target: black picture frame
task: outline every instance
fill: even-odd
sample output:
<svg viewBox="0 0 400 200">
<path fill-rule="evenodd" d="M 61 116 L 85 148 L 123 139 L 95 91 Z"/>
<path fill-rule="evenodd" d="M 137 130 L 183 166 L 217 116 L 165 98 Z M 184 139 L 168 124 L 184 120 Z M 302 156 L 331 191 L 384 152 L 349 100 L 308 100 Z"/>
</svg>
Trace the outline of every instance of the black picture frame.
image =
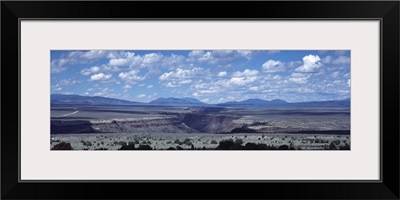
<svg viewBox="0 0 400 200">
<path fill-rule="evenodd" d="M 158 2 L 152 1 L 143 2 L 135 1 L 88 1 L 84 2 L 74 1 L 62 1 L 58 2 L 46 1 L 1 1 L 1 144 L 1 199 L 169 199 L 201 199 L 205 198 L 246 199 L 260 198 L 264 199 L 399 199 L 399 36 L 399 13 L 400 3 L 396 1 L 285 1 L 258 1 L 250 2 L 230 1 L 214 1 L 192 2 L 180 1 L 170 2 L 162 1 Z M 19 38 L 19 19 L 162 19 L 169 19 L 194 20 L 199 19 L 208 20 L 219 19 L 256 20 L 279 19 L 305 19 L 309 20 L 332 19 L 338 20 L 359 19 L 377 19 L 381 21 L 381 135 L 381 169 L 382 181 L 335 182 L 301 181 L 292 182 L 284 181 L 192 181 L 102 182 L 82 182 L 76 181 L 50 182 L 19 182 L 19 145 L 18 134 L 20 130 L 19 121 L 20 106 L 19 75 L 19 53 L 20 49 Z M 154 8 L 162 8 L 163 12 L 154 12 Z M 148 188 L 152 188 L 154 192 L 146 192 Z"/>
</svg>

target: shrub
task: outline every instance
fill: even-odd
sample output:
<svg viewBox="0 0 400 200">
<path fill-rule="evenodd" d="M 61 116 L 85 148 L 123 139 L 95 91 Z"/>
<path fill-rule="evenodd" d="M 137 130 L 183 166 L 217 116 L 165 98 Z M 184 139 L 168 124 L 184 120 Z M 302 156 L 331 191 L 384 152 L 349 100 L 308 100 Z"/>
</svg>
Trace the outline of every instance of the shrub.
<svg viewBox="0 0 400 200">
<path fill-rule="evenodd" d="M 170 147 L 166 150 L 177 150 L 173 147 Z"/>
<path fill-rule="evenodd" d="M 127 143 L 125 141 L 121 141 L 117 143 L 122 146 L 127 146 Z"/>
<path fill-rule="evenodd" d="M 335 140 L 331 143 L 334 143 L 336 145 L 340 145 L 340 140 Z"/>
<path fill-rule="evenodd" d="M 120 148 L 117 150 L 135 150 L 135 145 L 134 144 L 130 144 L 128 145 L 124 145 Z"/>
<path fill-rule="evenodd" d="M 173 142 L 169 141 L 168 140 L 167 144 L 171 144 Z"/>
<path fill-rule="evenodd" d="M 97 149 L 93 149 L 96 150 L 109 150 L 106 148 L 95 148 Z"/>
<path fill-rule="evenodd" d="M 244 143 L 243 140 L 244 139 L 239 139 L 241 138 L 235 140 L 235 142 L 236 144 L 241 145 Z"/>
<path fill-rule="evenodd" d="M 179 146 L 177 146 L 176 149 L 179 150 L 183 150 L 183 148 Z"/>
<path fill-rule="evenodd" d="M 187 138 L 181 143 L 188 145 L 189 146 L 193 145 L 190 139 L 188 138 Z"/>
<path fill-rule="evenodd" d="M 104 145 L 104 143 L 105 142 L 101 141 L 101 145 Z"/>
<path fill-rule="evenodd" d="M 73 150 L 73 148 L 72 148 L 70 143 L 62 142 L 54 146 L 51 150 Z"/>
<path fill-rule="evenodd" d="M 350 145 L 347 143 L 346 142 L 344 146 L 340 146 L 340 150 L 350 150 Z"/>
<path fill-rule="evenodd" d="M 128 147 L 130 145 L 134 145 L 135 143 L 131 141 L 128 142 Z"/>
<path fill-rule="evenodd" d="M 334 142 L 331 142 L 329 148 L 329 150 L 337 150 L 337 148 Z"/>
<path fill-rule="evenodd" d="M 194 150 L 195 148 L 193 144 L 191 146 L 191 150 Z"/>
<path fill-rule="evenodd" d="M 247 143 L 244 147 L 243 149 L 246 150 L 267 150 L 270 148 L 265 144 L 259 144 L 251 143 Z"/>
<path fill-rule="evenodd" d="M 287 145 L 281 145 L 281 147 L 280 145 L 278 149 L 281 150 L 289 150 L 289 146 Z"/>
<path fill-rule="evenodd" d="M 177 139 L 173 142 L 180 145 L 182 145 L 184 143 L 182 142 L 178 139 Z"/>
<path fill-rule="evenodd" d="M 139 150 L 152 150 L 151 146 L 147 145 L 141 145 L 136 149 Z"/>
<path fill-rule="evenodd" d="M 140 144 L 140 143 L 137 139 L 136 141 L 135 139 L 134 144 Z"/>
<path fill-rule="evenodd" d="M 211 144 L 217 144 L 219 143 L 215 140 L 213 140 L 212 139 Z"/>
<path fill-rule="evenodd" d="M 239 144 L 237 144 L 231 139 L 227 139 L 229 140 L 224 140 L 219 142 L 219 146 L 215 149 L 218 150 L 238 150 L 242 149 L 243 146 Z"/>
</svg>

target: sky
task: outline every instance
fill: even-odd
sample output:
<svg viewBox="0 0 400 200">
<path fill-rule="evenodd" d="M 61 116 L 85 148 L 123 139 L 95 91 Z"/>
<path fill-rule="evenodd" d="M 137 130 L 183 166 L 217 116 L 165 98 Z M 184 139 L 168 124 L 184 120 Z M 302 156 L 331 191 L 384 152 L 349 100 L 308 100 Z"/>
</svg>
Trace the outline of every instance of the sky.
<svg viewBox="0 0 400 200">
<path fill-rule="evenodd" d="M 181 98 L 185 97 L 194 98 L 207 103 L 219 103 L 257 98 L 267 100 L 280 99 L 290 102 L 320 101 L 350 98 L 350 51 L 318 50 L 200 50 L 96 50 L 90 51 L 52 50 L 50 63 L 51 71 L 51 94 L 73 94 L 89 96 L 100 96 L 142 102 L 148 102 L 161 97 L 170 97 Z"/>
</svg>

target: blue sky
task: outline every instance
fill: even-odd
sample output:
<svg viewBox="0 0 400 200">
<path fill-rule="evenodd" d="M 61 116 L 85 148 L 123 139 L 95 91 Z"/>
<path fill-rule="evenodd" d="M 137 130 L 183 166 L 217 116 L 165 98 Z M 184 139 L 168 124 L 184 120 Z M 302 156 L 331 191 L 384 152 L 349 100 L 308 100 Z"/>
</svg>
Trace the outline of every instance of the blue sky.
<svg viewBox="0 0 400 200">
<path fill-rule="evenodd" d="M 242 50 L 179 50 L 175 51 L 167 50 L 127 50 L 119 51 L 115 50 L 75 51 L 53 50 L 51 54 L 51 94 L 73 94 L 93 96 L 101 96 L 143 102 L 147 102 L 162 97 L 192 97 L 207 103 L 218 103 L 230 101 L 238 101 L 253 98 L 258 98 L 267 100 L 282 99 L 290 102 L 317 101 L 350 98 L 350 51 L 284 50 L 280 51 Z"/>
</svg>

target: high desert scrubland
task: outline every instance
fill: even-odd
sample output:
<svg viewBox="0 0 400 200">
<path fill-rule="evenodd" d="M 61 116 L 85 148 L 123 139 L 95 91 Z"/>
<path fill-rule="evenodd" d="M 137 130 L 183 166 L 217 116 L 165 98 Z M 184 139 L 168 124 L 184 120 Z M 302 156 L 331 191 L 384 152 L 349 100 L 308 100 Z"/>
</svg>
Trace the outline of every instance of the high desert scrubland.
<svg viewBox="0 0 400 200">
<path fill-rule="evenodd" d="M 206 105 L 187 102 L 171 103 L 138 104 L 126 105 L 97 105 L 58 103 L 51 106 L 51 149 L 56 150 L 350 150 L 350 110 L 349 103 L 340 101 L 335 102 L 302 103 L 292 104 L 279 102 L 275 104 L 240 104 Z"/>
</svg>

